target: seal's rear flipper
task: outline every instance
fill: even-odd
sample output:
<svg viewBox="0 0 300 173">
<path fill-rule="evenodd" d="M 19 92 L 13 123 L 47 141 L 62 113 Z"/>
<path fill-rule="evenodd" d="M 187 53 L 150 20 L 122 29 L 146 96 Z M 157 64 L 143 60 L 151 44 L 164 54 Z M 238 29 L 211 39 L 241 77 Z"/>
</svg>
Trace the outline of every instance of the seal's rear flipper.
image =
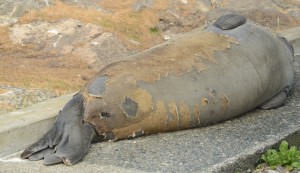
<svg viewBox="0 0 300 173">
<path fill-rule="evenodd" d="M 223 30 L 228 30 L 233 29 L 242 25 L 246 23 L 246 18 L 244 16 L 236 14 L 227 14 L 229 15 L 224 15 L 220 17 L 215 21 L 217 22 L 214 22 L 214 26 L 215 26 Z"/>
<path fill-rule="evenodd" d="M 266 110 L 270 109 L 274 109 L 284 105 L 286 102 L 288 96 L 288 92 L 286 91 L 282 91 L 279 93 L 274 97 L 268 101 L 264 103 L 261 106 L 260 104 L 260 108 Z"/>
</svg>

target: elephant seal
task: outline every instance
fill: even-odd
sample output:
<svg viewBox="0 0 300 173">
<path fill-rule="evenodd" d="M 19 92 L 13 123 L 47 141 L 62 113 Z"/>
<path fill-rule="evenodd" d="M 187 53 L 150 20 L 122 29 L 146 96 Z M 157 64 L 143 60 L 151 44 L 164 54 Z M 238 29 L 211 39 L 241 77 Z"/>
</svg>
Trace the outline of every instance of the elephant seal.
<svg viewBox="0 0 300 173">
<path fill-rule="evenodd" d="M 196 29 L 177 38 L 159 45 L 133 56 L 126 60 L 113 63 L 100 70 L 65 106 L 59 113 L 52 129 L 41 139 L 30 146 L 21 154 L 21 158 L 32 160 L 44 159 L 44 164 L 48 165 L 63 162 L 68 165 L 72 165 L 82 159 L 93 142 L 113 140 L 113 141 L 151 134 L 199 127 L 223 121 L 236 117 L 257 107 L 265 109 L 277 108 L 285 103 L 293 81 L 293 48 L 285 39 L 273 33 L 258 25 L 246 20 L 243 16 L 233 14 L 220 17 L 214 24 L 209 25 L 203 29 Z"/>
</svg>

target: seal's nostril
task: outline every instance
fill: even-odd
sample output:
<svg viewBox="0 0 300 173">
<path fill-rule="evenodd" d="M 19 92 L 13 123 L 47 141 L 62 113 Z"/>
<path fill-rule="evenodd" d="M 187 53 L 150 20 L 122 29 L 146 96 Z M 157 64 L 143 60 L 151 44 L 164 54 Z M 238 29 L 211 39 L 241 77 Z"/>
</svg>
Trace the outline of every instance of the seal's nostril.
<svg viewBox="0 0 300 173">
<path fill-rule="evenodd" d="M 109 118 L 110 116 L 111 115 L 107 112 L 101 112 L 100 115 L 101 118 Z"/>
</svg>

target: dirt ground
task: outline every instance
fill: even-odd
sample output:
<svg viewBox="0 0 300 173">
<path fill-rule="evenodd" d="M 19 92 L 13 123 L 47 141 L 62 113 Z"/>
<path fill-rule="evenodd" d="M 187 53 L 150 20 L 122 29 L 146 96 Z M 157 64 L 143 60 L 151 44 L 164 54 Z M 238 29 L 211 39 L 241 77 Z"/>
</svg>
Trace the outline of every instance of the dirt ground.
<svg viewBox="0 0 300 173">
<path fill-rule="evenodd" d="M 39 94 L 34 93 L 38 98 L 30 96 L 32 103 L 56 96 L 78 91 L 93 74 L 104 66 L 112 62 L 126 58 L 126 56 L 131 55 L 163 42 L 177 35 L 202 26 L 207 22 L 212 22 L 221 15 L 229 13 L 239 13 L 245 15 L 247 18 L 277 31 L 282 30 L 300 25 L 300 0 L 254 0 L 250 1 L 242 0 L 237 1 L 231 0 L 132 0 L 125 1 L 105 0 L 89 0 L 85 1 L 65 0 L 45 0 L 33 1 L 29 0 L 19 1 L 5 1 L 0 7 L 0 106 L 0 110 L 11 110 L 22 106 L 15 104 L 13 100 L 24 96 L 24 94 L 14 97 L 6 97 L 11 93 L 17 94 L 10 88 L 20 88 L 26 91 L 38 90 L 47 95 L 41 98 Z"/>
</svg>

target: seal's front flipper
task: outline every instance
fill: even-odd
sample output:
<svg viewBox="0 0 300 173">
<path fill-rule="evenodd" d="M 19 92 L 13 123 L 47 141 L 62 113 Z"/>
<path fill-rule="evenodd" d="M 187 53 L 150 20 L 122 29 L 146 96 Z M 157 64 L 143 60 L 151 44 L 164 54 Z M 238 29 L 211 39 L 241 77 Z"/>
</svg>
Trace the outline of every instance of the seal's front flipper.
<svg viewBox="0 0 300 173">
<path fill-rule="evenodd" d="M 285 104 L 288 97 L 288 91 L 282 91 L 279 93 L 274 97 L 268 101 L 264 103 L 261 106 L 260 104 L 260 108 L 265 110 L 278 108 L 279 107 Z"/>
<path fill-rule="evenodd" d="M 66 105 L 63 109 L 59 114 L 57 119 L 52 129 L 42 138 L 37 142 L 33 144 L 29 147 L 21 154 L 21 158 L 25 159 L 27 158 L 30 160 L 37 160 L 44 159 L 44 164 L 47 165 L 63 162 L 68 165 L 74 164 L 80 160 L 85 155 L 89 148 L 92 140 L 98 136 L 92 126 L 88 124 L 84 124 L 83 119 L 83 96 L 77 93 Z"/>
<path fill-rule="evenodd" d="M 214 26 L 215 26 L 223 30 L 228 30 L 236 28 L 246 23 L 246 18 L 244 16 L 236 14 L 227 14 L 229 15 L 224 15 L 220 17 L 214 22 Z"/>
<path fill-rule="evenodd" d="M 56 132 L 56 123 L 53 128 L 45 135 L 38 141 L 30 146 L 24 150 L 20 157 L 23 159 L 27 159 L 28 158 L 30 160 L 38 160 L 42 159 L 45 154 L 53 147 L 52 140 L 53 139 Z M 32 155 L 34 154 L 35 156 Z"/>
<path fill-rule="evenodd" d="M 95 130 L 93 129 L 91 125 L 85 124 L 86 125 L 78 126 L 73 126 L 73 125 L 65 127 L 65 130 L 70 132 L 65 135 L 64 134 L 61 141 L 56 147 L 56 152 L 51 155 L 54 155 L 55 157 L 50 157 L 51 159 L 56 157 L 60 158 L 62 158 L 63 162 L 67 165 L 72 165 L 81 160 L 85 155 L 90 147 L 92 140 L 96 138 L 97 134 Z M 44 164 L 47 165 L 52 164 L 48 161 L 45 157 Z"/>
<path fill-rule="evenodd" d="M 63 162 L 63 159 L 56 156 L 52 153 L 49 153 L 44 156 L 44 160 L 43 164 L 46 165 L 51 165 Z"/>
<path fill-rule="evenodd" d="M 54 148 L 47 148 L 39 152 L 35 153 L 27 158 L 30 160 L 31 161 L 35 161 L 43 159 L 46 154 L 49 153 L 53 153 Z"/>
</svg>

